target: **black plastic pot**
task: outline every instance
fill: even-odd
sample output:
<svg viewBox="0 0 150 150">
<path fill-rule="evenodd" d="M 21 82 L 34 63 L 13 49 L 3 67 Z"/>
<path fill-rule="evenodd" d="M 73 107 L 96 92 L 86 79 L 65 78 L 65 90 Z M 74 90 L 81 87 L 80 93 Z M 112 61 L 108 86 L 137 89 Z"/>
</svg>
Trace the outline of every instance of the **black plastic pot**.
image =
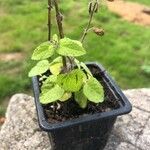
<svg viewBox="0 0 150 150">
<path fill-rule="evenodd" d="M 119 108 L 106 112 L 98 113 L 91 115 L 86 115 L 86 116 L 75 119 L 62 122 L 53 124 L 48 123 L 46 118 L 44 112 L 43 106 L 39 103 L 39 96 L 40 92 L 39 87 L 39 82 L 37 77 L 32 78 L 35 101 L 37 112 L 40 127 L 45 131 L 47 131 L 54 150 L 102 150 L 105 146 L 110 133 L 114 124 L 116 120 L 117 116 L 129 113 L 130 112 L 132 108 L 130 103 L 126 97 L 122 92 L 120 89 L 108 74 L 102 66 L 94 63 L 88 63 L 87 66 L 92 70 L 96 70 L 98 76 L 101 76 L 102 81 L 105 87 L 111 92 L 114 97 L 114 100 L 117 100 L 119 104 Z"/>
</svg>

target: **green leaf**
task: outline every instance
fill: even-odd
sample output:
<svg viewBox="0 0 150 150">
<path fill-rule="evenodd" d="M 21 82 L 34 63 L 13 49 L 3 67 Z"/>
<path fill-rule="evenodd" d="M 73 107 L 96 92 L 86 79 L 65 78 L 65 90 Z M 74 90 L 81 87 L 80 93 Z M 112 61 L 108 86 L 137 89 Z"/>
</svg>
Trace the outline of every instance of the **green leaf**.
<svg viewBox="0 0 150 150">
<path fill-rule="evenodd" d="M 71 98 L 72 94 L 73 93 L 67 92 L 65 93 L 64 94 L 59 100 L 63 102 L 69 100 L 69 98 Z"/>
<path fill-rule="evenodd" d="M 76 69 L 67 74 L 62 74 L 58 75 L 57 80 L 58 84 L 66 91 L 71 92 L 75 92 L 80 90 L 82 86 L 84 77 L 85 75 L 83 71 L 79 69 Z"/>
<path fill-rule="evenodd" d="M 87 66 L 82 62 L 80 64 L 83 69 L 91 76 L 93 76 L 91 72 Z"/>
<path fill-rule="evenodd" d="M 52 43 L 50 42 L 45 42 L 43 43 L 37 47 L 34 51 L 31 59 L 34 60 L 41 60 L 51 57 L 54 53 L 54 47 Z"/>
<path fill-rule="evenodd" d="M 57 58 L 53 60 L 53 61 L 50 65 L 50 70 L 52 74 L 57 75 L 61 72 L 63 65 L 62 61 L 62 57 L 57 57 Z"/>
<path fill-rule="evenodd" d="M 55 75 L 50 75 L 43 83 L 49 84 L 50 83 L 56 83 L 57 79 L 57 76 Z"/>
<path fill-rule="evenodd" d="M 55 75 L 50 75 L 43 83 L 41 89 L 42 93 L 44 90 L 44 92 L 48 91 L 52 88 L 53 88 L 56 83 L 57 79 L 57 76 Z"/>
<path fill-rule="evenodd" d="M 81 91 L 75 92 L 75 100 L 79 105 L 81 108 L 86 108 L 87 106 L 87 99 L 85 95 L 83 94 L 83 90 L 79 90 Z"/>
<path fill-rule="evenodd" d="M 58 43 L 59 39 L 58 41 L 58 38 L 57 34 L 54 34 L 52 38 L 53 41 L 57 43 Z"/>
<path fill-rule="evenodd" d="M 62 63 L 62 57 L 60 56 L 56 58 L 50 63 L 50 65 L 56 63 Z"/>
<path fill-rule="evenodd" d="M 51 86 L 49 90 L 48 91 L 46 87 L 45 91 L 43 88 L 41 95 L 40 96 L 40 103 L 45 104 L 51 103 L 56 101 L 60 99 L 63 95 L 64 94 L 64 90 L 58 85 L 56 84 L 52 89 Z"/>
<path fill-rule="evenodd" d="M 103 88 L 97 79 L 96 79 L 92 77 L 91 77 L 84 86 L 83 88 L 83 92 L 86 97 L 87 97 L 89 101 L 96 103 L 99 103 L 104 101 L 104 93 Z"/>
<path fill-rule="evenodd" d="M 54 64 L 50 66 L 50 70 L 52 74 L 56 75 L 60 74 L 62 66 L 63 66 L 62 63 L 58 63 Z"/>
<path fill-rule="evenodd" d="M 64 38 L 60 40 L 60 44 L 58 49 L 57 50 L 58 54 L 65 56 L 80 56 L 85 54 L 86 52 L 84 48 L 82 47 L 82 43 L 78 41 L 69 39 L 70 38 Z"/>
<path fill-rule="evenodd" d="M 37 75 L 41 75 L 41 74 L 46 72 L 49 68 L 49 62 L 47 60 L 43 60 L 39 62 L 38 62 L 35 67 L 32 68 L 28 75 L 30 77 L 36 76 Z"/>
</svg>

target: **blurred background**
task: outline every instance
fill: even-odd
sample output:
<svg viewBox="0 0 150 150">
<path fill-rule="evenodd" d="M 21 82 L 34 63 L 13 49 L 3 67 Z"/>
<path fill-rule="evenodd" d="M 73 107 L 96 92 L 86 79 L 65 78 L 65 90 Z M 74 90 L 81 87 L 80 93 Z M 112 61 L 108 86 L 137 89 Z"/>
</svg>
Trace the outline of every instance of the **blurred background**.
<svg viewBox="0 0 150 150">
<path fill-rule="evenodd" d="M 105 31 L 105 36 L 101 37 L 97 36 L 93 33 L 89 33 L 85 41 L 84 46 L 88 51 L 86 56 L 79 59 L 86 61 L 95 61 L 101 63 L 106 68 L 122 89 L 125 89 L 150 87 L 150 25 L 147 21 L 150 16 L 148 8 L 150 8 L 150 0 L 127 0 L 131 2 L 137 3 L 146 9 L 147 20 L 145 24 L 139 20 L 130 19 L 135 11 L 128 11 L 124 14 L 129 15 L 129 19 L 122 15 L 119 10 L 115 11 L 111 4 L 103 0 L 102 1 L 99 12 L 95 16 L 92 24 L 97 27 L 102 27 Z M 30 61 L 30 56 L 37 45 L 47 40 L 47 0 L 0 0 L 0 117 L 4 116 L 8 102 L 11 96 L 16 93 L 23 93 L 32 94 L 31 85 L 31 81 L 27 75 L 30 68 L 36 62 Z M 66 36 L 75 39 L 80 39 L 88 20 L 88 0 L 60 0 L 60 4 L 61 10 L 64 16 L 64 31 Z M 56 22 L 53 17 L 53 33 L 56 33 Z M 116 8 L 122 8 L 117 2 L 113 2 Z"/>
</svg>

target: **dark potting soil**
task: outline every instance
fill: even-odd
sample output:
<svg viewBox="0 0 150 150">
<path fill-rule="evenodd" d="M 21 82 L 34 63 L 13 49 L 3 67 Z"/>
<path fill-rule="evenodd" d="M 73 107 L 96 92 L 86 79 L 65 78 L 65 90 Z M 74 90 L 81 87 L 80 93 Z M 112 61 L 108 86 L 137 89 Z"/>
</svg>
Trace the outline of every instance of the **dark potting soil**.
<svg viewBox="0 0 150 150">
<path fill-rule="evenodd" d="M 103 112 L 107 112 L 118 108 L 120 107 L 118 99 L 116 95 L 112 92 L 111 88 L 107 85 L 107 81 L 103 78 L 103 73 L 98 70 L 95 68 L 90 68 L 91 71 L 94 77 L 97 78 L 102 85 L 104 89 L 104 102 L 102 103 L 97 104 L 90 102 L 88 102 L 88 104 L 86 108 L 84 109 L 80 108 L 78 104 L 75 101 L 73 97 L 69 100 L 65 102 L 59 102 L 56 104 L 51 104 L 43 105 L 44 111 L 48 122 L 51 123 L 55 123 L 73 119 L 78 118 L 82 116 L 91 115 L 97 113 Z"/>
</svg>

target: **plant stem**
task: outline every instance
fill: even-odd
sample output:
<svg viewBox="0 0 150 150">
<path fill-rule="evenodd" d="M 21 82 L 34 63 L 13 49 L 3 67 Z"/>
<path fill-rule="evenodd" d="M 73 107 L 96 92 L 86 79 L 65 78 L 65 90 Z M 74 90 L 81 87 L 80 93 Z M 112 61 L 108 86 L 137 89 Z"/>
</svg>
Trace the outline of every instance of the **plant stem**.
<svg viewBox="0 0 150 150">
<path fill-rule="evenodd" d="M 89 20 L 87 25 L 85 29 L 81 39 L 81 43 L 83 43 L 86 36 L 90 27 L 93 17 L 95 10 L 97 6 L 97 0 L 94 4 L 92 11 L 90 13 Z"/>
<path fill-rule="evenodd" d="M 56 113 L 57 109 L 56 106 L 57 108 L 56 103 L 57 102 L 53 102 L 53 109 L 54 113 L 53 117 L 55 118 L 56 117 Z"/>
<path fill-rule="evenodd" d="M 62 14 L 61 14 L 59 9 L 57 0 L 54 0 L 54 4 L 56 13 L 56 18 L 59 32 L 60 38 L 64 38 L 64 36 L 62 24 L 63 18 Z"/>
<path fill-rule="evenodd" d="M 48 0 L 48 41 L 52 40 L 51 39 L 51 0 Z"/>
<path fill-rule="evenodd" d="M 54 5 L 56 13 L 56 16 L 57 24 L 59 32 L 60 38 L 64 38 L 63 26 L 62 25 L 63 17 L 61 13 L 60 12 L 58 5 L 58 1 L 56 0 L 54 0 Z M 65 56 L 61 57 L 63 58 L 63 65 L 66 71 L 67 68 L 66 56 L 65 58 Z"/>
</svg>

